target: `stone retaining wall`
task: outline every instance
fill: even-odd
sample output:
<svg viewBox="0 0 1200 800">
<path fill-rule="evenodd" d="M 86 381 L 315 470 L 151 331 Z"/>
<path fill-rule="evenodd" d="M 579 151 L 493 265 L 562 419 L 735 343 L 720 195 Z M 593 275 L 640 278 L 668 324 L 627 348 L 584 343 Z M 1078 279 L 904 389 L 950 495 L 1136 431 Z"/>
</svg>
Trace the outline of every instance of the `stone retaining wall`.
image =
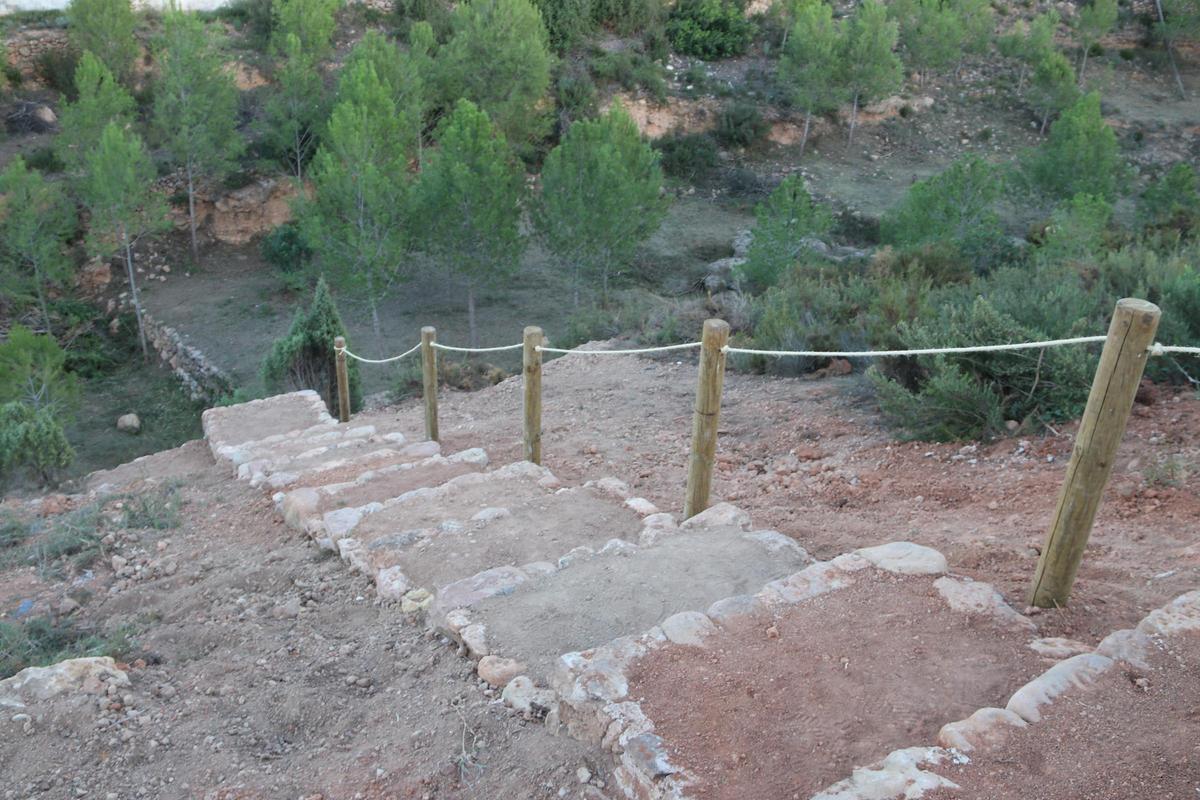
<svg viewBox="0 0 1200 800">
<path fill-rule="evenodd" d="M 214 404 L 223 397 L 233 393 L 235 386 L 233 380 L 207 358 L 199 349 L 186 343 L 175 329 L 160 322 L 147 313 L 143 317 L 148 344 L 158 353 L 161 360 L 169 365 L 192 399 Z"/>
</svg>

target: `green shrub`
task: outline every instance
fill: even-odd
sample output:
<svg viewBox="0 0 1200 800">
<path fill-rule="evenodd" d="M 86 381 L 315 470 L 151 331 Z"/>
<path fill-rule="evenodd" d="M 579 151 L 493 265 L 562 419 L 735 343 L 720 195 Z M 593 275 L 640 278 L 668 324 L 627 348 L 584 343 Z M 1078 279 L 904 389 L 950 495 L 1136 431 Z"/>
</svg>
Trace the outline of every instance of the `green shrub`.
<svg viewBox="0 0 1200 800">
<path fill-rule="evenodd" d="M 920 357 L 897 365 L 882 365 L 874 378 L 883 414 L 905 437 L 944 440 L 991 437 L 1002 431 L 1005 419 L 1049 421 L 1076 417 L 1084 408 L 1094 369 L 1096 355 L 1080 347 L 1025 350 Z M 967 346 L 1048 339 L 1047 332 L 1023 324 L 979 295 L 969 304 L 953 302 L 953 296 L 930 299 L 939 313 L 897 326 L 904 347 L 913 349 Z M 1061 320 L 1069 320 L 1074 309 L 1049 306 L 1049 300 L 1028 294 L 1025 302 L 1044 304 L 1043 316 L 1057 311 Z M 1091 320 L 1079 318 L 1069 330 L 1077 335 L 1091 328 Z"/>
<path fill-rule="evenodd" d="M 562 337 L 562 343 L 554 346 L 566 348 L 573 348 L 590 341 L 608 340 L 622 333 L 621 321 L 609 310 L 598 305 L 579 307 L 568 317 L 566 329 Z"/>
<path fill-rule="evenodd" d="M 556 103 L 561 119 L 566 123 L 589 118 L 595 115 L 597 106 L 596 99 L 597 92 L 595 84 L 586 70 L 573 68 L 568 68 L 559 75 L 555 85 Z M 560 126 L 565 129 L 566 125 Z"/>
<path fill-rule="evenodd" d="M 776 284 L 783 273 L 793 265 L 804 250 L 806 239 L 824 236 L 832 226 L 832 216 L 826 208 L 814 202 L 800 177 L 794 175 L 786 178 L 767 199 L 755 209 L 756 223 L 746 262 L 738 271 L 751 289 L 760 291 Z"/>
<path fill-rule="evenodd" d="M 1162 176 L 1150 184 L 1142 195 L 1138 210 L 1140 220 L 1147 226 L 1175 228 L 1185 235 L 1193 232 L 1200 224 L 1200 181 L 1191 165 L 1182 162 L 1175 165 Z"/>
<path fill-rule="evenodd" d="M 181 521 L 179 511 L 180 501 L 177 493 L 172 487 L 159 492 L 150 492 L 129 497 L 124 502 L 123 524 L 126 528 L 139 529 L 168 530 L 178 527 Z"/>
<path fill-rule="evenodd" d="M 46 86 L 71 100 L 77 96 L 74 78 L 80 56 L 79 52 L 71 48 L 47 49 L 36 57 L 34 64 L 35 73 Z"/>
<path fill-rule="evenodd" d="M 395 13 L 398 19 L 400 32 L 407 35 L 415 22 L 426 22 L 432 28 L 436 41 L 442 42 L 449 38 L 453 29 L 451 6 L 444 0 L 397 0 L 394 5 Z"/>
<path fill-rule="evenodd" d="M 541 14 L 551 43 L 558 52 L 566 52 L 574 48 L 591 33 L 595 25 L 592 0 L 534 0 Z"/>
<path fill-rule="evenodd" d="M 676 52 L 701 58 L 705 60 L 715 60 L 743 54 L 748 48 L 756 32 L 756 25 L 745 17 L 742 4 L 730 0 L 678 0 L 667 21 L 666 32 Z"/>
<path fill-rule="evenodd" d="M 44 146 L 31 151 L 26 159 L 26 163 L 29 168 L 44 173 L 58 173 L 64 171 L 65 165 L 60 159 L 53 146 Z"/>
<path fill-rule="evenodd" d="M 56 484 L 60 474 L 74 459 L 75 454 L 67 440 L 60 421 L 50 408 L 38 408 L 19 402 L 8 402 L 0 406 L 0 481 L 10 478 L 20 471 L 27 470 L 42 484 Z"/>
<path fill-rule="evenodd" d="M 228 22 L 248 37 L 256 45 L 262 48 L 270 39 L 273 26 L 272 5 L 271 0 L 234 0 L 210 13 L 216 18 Z"/>
<path fill-rule="evenodd" d="M 612 29 L 619 34 L 627 35 L 660 27 L 663 14 L 662 0 L 592 0 L 592 12 L 596 22 Z"/>
<path fill-rule="evenodd" d="M 589 69 L 598 80 L 615 83 L 628 91 L 640 88 L 653 98 L 661 102 L 666 99 L 667 89 L 661 66 L 640 52 L 629 50 L 622 50 L 611 52 L 603 52 L 591 58 L 589 62 Z"/>
<path fill-rule="evenodd" d="M 298 310 L 287 335 L 275 341 L 263 365 L 263 378 L 269 390 L 283 390 L 312 389 L 319 393 L 332 413 L 337 413 L 336 379 L 334 341 L 336 337 L 346 335 L 337 307 L 325 281 L 322 277 L 316 286 L 311 304 L 308 308 Z M 358 410 L 362 403 L 361 382 L 357 362 L 348 358 L 348 370 L 351 411 Z"/>
<path fill-rule="evenodd" d="M 733 101 L 722 108 L 718 117 L 715 135 L 718 141 L 726 147 L 748 147 L 757 143 L 766 136 L 771 126 L 762 117 L 758 107 L 752 103 L 741 101 Z"/>
<path fill-rule="evenodd" d="M 1004 192 L 1004 181 L 999 169 L 974 154 L 960 159 L 939 174 L 913 184 L 900 203 L 885 214 L 881 222 L 880 234 L 883 241 L 904 248 L 934 245 L 954 248 L 976 271 L 984 272 L 998 262 L 1006 250 L 1004 232 L 996 207 Z"/>
<path fill-rule="evenodd" d="M 0 550 L 14 548 L 25 543 L 32 532 L 29 525 L 20 519 L 14 514 L 8 511 L 0 512 Z M 0 562 L 5 560 L 0 556 Z"/>
<path fill-rule="evenodd" d="M 305 240 L 299 226 L 292 221 L 276 227 L 264 236 L 260 243 L 260 252 L 264 260 L 286 275 L 292 275 L 304 272 L 313 255 L 312 251 Z"/>
<path fill-rule="evenodd" d="M 885 376 L 877 367 L 872 367 L 867 373 L 875 389 L 884 418 L 900 430 L 903 438 L 933 441 L 950 441 L 991 436 L 1003 430 L 1004 416 L 1000 398 L 984 383 L 974 376 L 943 360 L 935 363 L 928 378 L 918 391 L 911 391 Z"/>
<path fill-rule="evenodd" d="M 654 147 L 662 153 L 661 164 L 667 175 L 687 180 L 693 180 L 704 176 L 718 165 L 718 149 L 716 143 L 711 136 L 701 133 L 684 134 L 674 133 L 654 141 Z"/>
<path fill-rule="evenodd" d="M 1039 256 L 1050 261 L 1064 261 L 1084 259 L 1101 250 L 1105 234 L 1112 216 L 1112 206 L 1103 198 L 1087 194 L 1079 194 L 1053 211 L 1051 221 L 1039 250 Z"/>
</svg>

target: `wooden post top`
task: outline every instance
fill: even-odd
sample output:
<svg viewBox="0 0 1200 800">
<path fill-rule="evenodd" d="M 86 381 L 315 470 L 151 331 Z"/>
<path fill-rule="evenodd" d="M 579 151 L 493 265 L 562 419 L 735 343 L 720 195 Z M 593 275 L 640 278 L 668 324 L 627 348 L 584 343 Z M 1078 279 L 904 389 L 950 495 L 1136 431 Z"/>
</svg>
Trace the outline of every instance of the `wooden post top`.
<svg viewBox="0 0 1200 800">
<path fill-rule="evenodd" d="M 345 337 L 339 336 L 335 338 L 335 348 L 340 349 L 345 349 Z"/>
<path fill-rule="evenodd" d="M 435 326 L 423 326 L 421 329 L 421 333 L 422 337 L 432 337 L 436 332 Z"/>
</svg>

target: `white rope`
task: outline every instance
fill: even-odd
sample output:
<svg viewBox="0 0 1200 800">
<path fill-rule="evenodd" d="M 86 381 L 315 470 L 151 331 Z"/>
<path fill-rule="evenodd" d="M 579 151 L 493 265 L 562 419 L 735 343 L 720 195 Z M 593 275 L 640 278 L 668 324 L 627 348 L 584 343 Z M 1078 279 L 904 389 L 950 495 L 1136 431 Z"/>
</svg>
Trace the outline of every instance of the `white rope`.
<svg viewBox="0 0 1200 800">
<path fill-rule="evenodd" d="M 505 346 L 490 347 L 482 348 L 459 347 L 446 345 L 436 342 L 432 344 L 434 348 L 447 351 L 469 353 L 499 352 L 520 349 L 524 346 L 523 343 Z"/>
<path fill-rule="evenodd" d="M 415 352 L 421 347 L 419 343 L 405 352 L 389 358 L 379 359 L 368 359 L 357 355 L 345 348 L 335 348 L 335 351 L 344 353 L 349 357 L 366 364 L 384 364 L 400 360 Z"/>
<path fill-rule="evenodd" d="M 792 351 L 747 349 L 728 346 L 723 347 L 724 352 L 731 353 L 777 357 L 855 358 L 974 353 L 1035 349 L 1076 344 L 1103 342 L 1108 337 L 1101 335 L 1021 343 L 956 347 L 896 350 L 854 351 Z"/>
<path fill-rule="evenodd" d="M 543 352 L 563 354 L 594 355 L 627 355 L 642 354 L 671 351 L 700 347 L 702 342 L 691 342 L 687 343 L 656 347 L 633 349 L 599 350 L 563 349 L 540 346 L 534 348 L 539 352 Z"/>
<path fill-rule="evenodd" d="M 1175 353 L 1196 355 L 1200 355 L 1200 347 L 1174 346 L 1167 346 L 1156 342 L 1150 348 L 1150 354 L 1157 356 L 1165 355 L 1171 353 Z"/>
</svg>

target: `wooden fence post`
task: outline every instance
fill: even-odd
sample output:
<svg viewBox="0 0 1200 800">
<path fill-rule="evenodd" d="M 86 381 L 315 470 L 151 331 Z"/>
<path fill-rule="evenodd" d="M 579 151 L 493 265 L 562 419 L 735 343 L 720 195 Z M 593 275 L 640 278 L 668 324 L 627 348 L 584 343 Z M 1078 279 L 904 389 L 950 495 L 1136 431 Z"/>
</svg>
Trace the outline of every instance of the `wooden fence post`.
<svg viewBox="0 0 1200 800">
<path fill-rule="evenodd" d="M 1066 605 L 1126 425 L 1158 325 L 1161 313 L 1156 305 L 1140 299 L 1126 298 L 1118 301 L 1111 322 L 1052 521 L 1028 596 L 1029 605 L 1044 608 Z"/>
<path fill-rule="evenodd" d="M 543 332 L 540 327 L 530 326 L 524 329 L 523 340 L 524 428 L 524 459 L 539 465 L 542 460 L 542 383 L 541 379 L 542 355 L 536 348 L 543 344 Z"/>
<path fill-rule="evenodd" d="M 730 327 L 724 320 L 711 319 L 704 322 L 693 423 L 693 430 L 683 516 L 686 520 L 708 508 L 713 475 L 721 399 L 726 359 L 723 349 L 728 341 Z"/>
<path fill-rule="evenodd" d="M 340 336 L 335 338 L 336 362 L 336 377 L 339 419 L 343 423 L 348 422 L 350 417 L 350 402 L 347 363 L 345 351 L 345 338 Z"/>
<path fill-rule="evenodd" d="M 421 350 L 423 386 L 423 395 L 425 411 L 425 430 L 427 439 L 431 441 L 437 441 L 439 437 L 438 424 L 437 394 L 438 378 L 436 350 L 434 346 L 436 339 L 436 329 L 431 326 L 422 327 L 420 340 Z"/>
</svg>

